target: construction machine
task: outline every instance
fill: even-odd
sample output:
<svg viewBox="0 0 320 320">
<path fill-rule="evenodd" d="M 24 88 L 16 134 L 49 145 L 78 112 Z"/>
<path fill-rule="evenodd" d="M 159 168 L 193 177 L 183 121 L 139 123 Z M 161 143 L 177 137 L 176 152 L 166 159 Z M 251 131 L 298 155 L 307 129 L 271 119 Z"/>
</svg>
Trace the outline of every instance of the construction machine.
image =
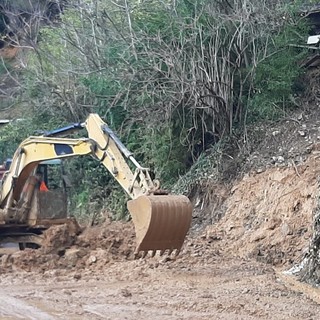
<svg viewBox="0 0 320 320">
<path fill-rule="evenodd" d="M 106 123 L 96 114 L 90 114 L 84 123 L 79 123 L 44 133 L 40 136 L 32 136 L 23 141 L 15 152 L 8 170 L 4 172 L 1 182 L 0 199 L 0 243 L 9 241 L 19 243 L 22 248 L 25 244 L 41 246 L 42 233 L 52 225 L 68 223 L 70 219 L 67 213 L 65 192 L 59 193 L 49 187 L 42 190 L 43 181 L 47 181 L 47 166 L 49 162 L 78 156 L 91 155 L 105 167 L 121 186 L 131 199 L 127 202 L 127 207 L 131 215 L 135 228 L 137 245 L 135 252 L 136 256 L 144 256 L 150 251 L 153 256 L 159 250 L 161 256 L 167 249 L 169 255 L 174 251 L 178 255 L 190 226 L 192 215 L 192 206 L 188 198 L 182 195 L 171 195 L 160 189 L 159 183 L 151 178 L 149 169 L 141 166 Z M 70 138 L 70 131 L 86 129 L 88 138 Z"/>
</svg>

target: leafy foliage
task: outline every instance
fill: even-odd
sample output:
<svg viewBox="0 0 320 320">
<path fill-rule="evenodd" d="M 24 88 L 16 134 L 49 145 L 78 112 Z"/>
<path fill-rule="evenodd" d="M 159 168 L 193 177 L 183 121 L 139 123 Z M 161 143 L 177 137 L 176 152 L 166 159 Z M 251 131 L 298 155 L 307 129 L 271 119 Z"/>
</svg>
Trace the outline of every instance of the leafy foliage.
<svg viewBox="0 0 320 320">
<path fill-rule="evenodd" d="M 240 0 L 220 1 L 198 0 L 157 1 L 153 0 L 122 0 L 117 2 L 106 0 L 69 0 L 58 24 L 43 27 L 38 36 L 39 40 L 29 53 L 21 90 L 21 100 L 31 99 L 30 106 L 34 121 L 52 119 L 62 122 L 82 121 L 89 112 L 98 112 L 117 133 L 140 162 L 151 168 L 166 187 L 171 188 L 177 179 L 193 168 L 187 175 L 191 182 L 198 173 L 195 169 L 203 163 L 203 151 L 210 150 L 215 154 L 220 142 L 250 121 L 257 121 L 279 117 L 294 104 L 296 97 L 295 83 L 301 72 L 298 63 L 305 53 L 293 45 L 301 42 L 308 30 L 303 21 L 295 14 L 296 8 L 284 0 Z M 124 209 L 118 195 L 122 193 L 106 173 L 94 162 L 80 159 L 74 161 L 70 167 L 76 182 L 74 200 L 74 207 L 83 210 L 85 203 L 96 203 L 99 207 L 107 205 L 118 212 L 118 217 L 123 216 Z"/>
<path fill-rule="evenodd" d="M 251 121 L 265 119 L 274 120 L 285 114 L 287 109 L 296 105 L 295 98 L 300 92 L 295 84 L 304 71 L 297 64 L 306 57 L 306 51 L 298 48 L 293 45 L 299 43 L 301 36 L 307 34 L 306 24 L 301 23 L 296 26 L 285 26 L 282 32 L 274 38 L 273 45 L 268 48 L 269 54 L 257 67 L 255 77 L 253 82 L 254 92 L 248 102 L 249 106 L 248 112 L 248 116 Z"/>
</svg>

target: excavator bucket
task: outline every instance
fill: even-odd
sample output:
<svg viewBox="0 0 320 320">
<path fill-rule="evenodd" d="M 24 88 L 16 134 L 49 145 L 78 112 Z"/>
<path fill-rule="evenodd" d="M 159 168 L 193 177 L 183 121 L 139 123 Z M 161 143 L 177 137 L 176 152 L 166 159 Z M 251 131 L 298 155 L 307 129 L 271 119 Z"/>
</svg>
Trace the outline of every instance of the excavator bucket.
<svg viewBox="0 0 320 320">
<path fill-rule="evenodd" d="M 180 195 L 157 195 L 147 196 L 143 195 L 133 200 L 128 201 L 127 206 L 132 217 L 136 232 L 137 246 L 135 253 L 136 258 L 141 250 L 143 251 L 142 258 L 151 250 L 153 257 L 158 249 L 161 256 L 167 249 L 169 254 L 176 249 L 176 254 L 178 254 L 183 244 L 186 234 L 190 227 L 192 216 L 192 205 L 187 197 Z"/>
</svg>

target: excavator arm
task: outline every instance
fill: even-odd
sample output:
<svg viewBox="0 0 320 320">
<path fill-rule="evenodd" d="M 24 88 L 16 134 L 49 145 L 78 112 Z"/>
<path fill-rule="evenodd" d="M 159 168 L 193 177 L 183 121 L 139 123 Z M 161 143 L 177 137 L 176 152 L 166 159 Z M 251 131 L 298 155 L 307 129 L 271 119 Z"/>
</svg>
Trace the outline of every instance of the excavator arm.
<svg viewBox="0 0 320 320">
<path fill-rule="evenodd" d="M 79 139 L 63 138 L 59 136 L 62 130 L 55 131 L 38 137 L 30 137 L 21 143 L 14 155 L 10 169 L 4 174 L 0 196 L 0 207 L 4 209 L 5 214 L 18 203 L 25 184 L 40 163 L 46 160 L 68 158 L 85 155 L 91 155 L 101 163 L 119 183 L 132 200 L 128 201 L 128 209 L 132 217 L 135 226 L 137 241 L 136 253 L 143 251 L 143 256 L 151 249 L 153 256 L 158 249 L 161 255 L 166 250 L 179 252 L 191 223 L 192 207 L 187 197 L 179 195 L 168 195 L 160 191 L 158 182 L 151 179 L 149 169 L 142 167 L 109 127 L 102 120 L 97 114 L 90 114 L 84 123 L 69 129 L 76 129 L 85 128 L 89 137 Z M 136 169 L 132 172 L 129 162 Z"/>
</svg>

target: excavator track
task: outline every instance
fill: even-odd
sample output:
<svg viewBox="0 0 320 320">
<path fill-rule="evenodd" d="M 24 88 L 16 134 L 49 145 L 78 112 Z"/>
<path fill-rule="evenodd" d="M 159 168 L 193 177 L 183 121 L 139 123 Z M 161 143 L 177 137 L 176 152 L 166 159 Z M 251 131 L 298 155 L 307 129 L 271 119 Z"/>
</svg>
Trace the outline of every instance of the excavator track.
<svg viewBox="0 0 320 320">
<path fill-rule="evenodd" d="M 170 255 L 174 250 L 176 255 L 180 252 L 182 246 L 186 235 L 190 227 L 192 216 L 192 205 L 187 197 L 180 195 L 157 195 L 147 196 L 143 195 L 133 200 L 128 201 L 127 205 L 135 227 L 137 246 L 135 252 L 135 257 L 145 257 L 150 250 L 153 257 L 159 249 L 161 256 L 166 252 Z"/>
</svg>

